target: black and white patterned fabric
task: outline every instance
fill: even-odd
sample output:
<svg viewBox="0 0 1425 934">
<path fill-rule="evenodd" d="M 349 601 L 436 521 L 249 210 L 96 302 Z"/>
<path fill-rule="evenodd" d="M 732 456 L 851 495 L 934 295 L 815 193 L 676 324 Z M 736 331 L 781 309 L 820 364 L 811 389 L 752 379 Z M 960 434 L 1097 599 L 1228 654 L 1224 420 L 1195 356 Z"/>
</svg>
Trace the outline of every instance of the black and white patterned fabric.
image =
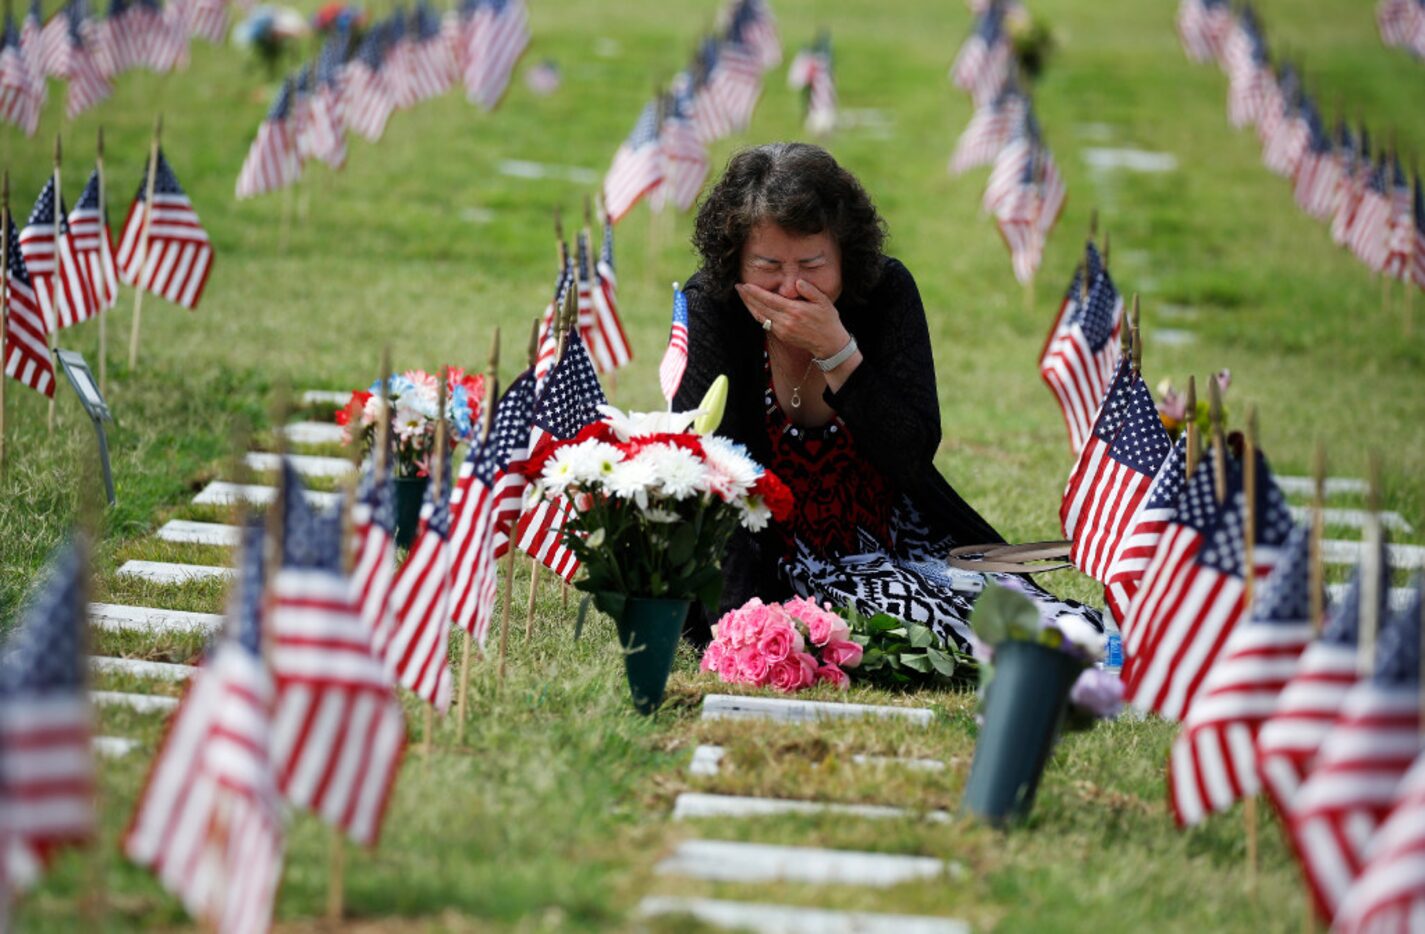
<svg viewBox="0 0 1425 934">
<path fill-rule="evenodd" d="M 861 548 L 857 554 L 819 555 L 799 539 L 794 557 L 781 560 L 779 571 L 798 595 L 842 606 L 851 606 L 864 616 L 883 612 L 896 618 L 929 626 L 944 644 L 969 652 L 972 631 L 968 620 L 975 601 L 989 581 L 1015 590 L 1033 599 L 1044 622 L 1060 622 L 1064 616 L 1074 617 L 1101 635 L 1105 630 L 1100 612 L 1075 601 L 1060 600 L 1022 575 L 977 573 L 948 567 L 944 557 L 957 544 L 948 538 L 934 540 L 909 499 L 902 496 L 892 516 L 893 547 L 889 550 L 864 531 L 859 536 Z"/>
</svg>

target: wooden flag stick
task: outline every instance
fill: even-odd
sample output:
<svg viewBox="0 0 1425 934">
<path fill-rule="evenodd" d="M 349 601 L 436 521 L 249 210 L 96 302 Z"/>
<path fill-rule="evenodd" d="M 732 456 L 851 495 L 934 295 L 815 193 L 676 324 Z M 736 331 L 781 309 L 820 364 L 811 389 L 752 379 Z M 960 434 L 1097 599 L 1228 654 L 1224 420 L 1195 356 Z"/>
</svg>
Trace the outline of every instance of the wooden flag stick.
<svg viewBox="0 0 1425 934">
<path fill-rule="evenodd" d="M 500 329 L 496 326 L 485 377 L 485 402 L 482 417 L 481 444 L 487 444 L 492 430 L 498 398 L 498 372 L 500 337 Z M 462 648 L 462 669 L 457 704 L 457 744 L 464 743 L 467 703 L 472 664 L 473 637 L 469 629 L 463 629 Z"/>
<path fill-rule="evenodd" d="M 5 391 L 7 378 L 4 369 L 4 351 L 8 332 L 9 300 L 10 235 L 9 182 L 9 170 L 5 168 L 0 186 L 0 476 L 5 470 Z"/>
<path fill-rule="evenodd" d="M 1140 315 L 1140 302 L 1139 295 L 1135 292 L 1132 299 L 1131 312 L 1132 335 L 1131 358 L 1134 374 L 1141 374 L 1141 364 L 1143 343 L 1142 336 L 1142 329 Z"/>
<path fill-rule="evenodd" d="M 1361 564 L 1362 583 L 1360 594 L 1357 669 L 1360 677 L 1368 677 L 1374 668 L 1375 645 L 1380 626 L 1381 580 L 1384 570 L 1381 566 L 1381 549 L 1383 533 L 1379 514 L 1380 502 L 1380 463 L 1378 455 L 1373 452 L 1368 457 L 1367 498 L 1367 513 L 1363 536 L 1364 553 Z"/>
<path fill-rule="evenodd" d="M 1324 444 L 1318 440 L 1315 447 L 1313 462 L 1313 489 L 1311 530 L 1309 541 L 1310 552 L 1309 579 L 1310 619 L 1313 635 L 1319 634 L 1324 624 L 1325 606 L 1324 594 L 1325 579 L 1322 542 L 1324 537 L 1324 515 L 1326 472 L 1326 457 Z"/>
<path fill-rule="evenodd" d="M 1185 459 L 1185 477 L 1190 477 L 1195 470 L 1200 458 L 1200 443 L 1197 432 L 1196 413 L 1196 397 L 1195 376 L 1189 375 L 1188 380 L 1185 401 L 1185 423 L 1184 430 L 1186 434 Z"/>
<path fill-rule="evenodd" d="M 128 364 L 131 372 L 137 365 L 142 303 L 144 291 L 147 256 L 150 239 L 157 161 L 159 150 L 163 119 L 161 113 L 156 120 L 150 151 L 145 187 L 144 213 L 136 252 L 134 309 L 131 330 Z"/>
<path fill-rule="evenodd" d="M 97 131 L 96 173 L 98 190 L 100 236 L 106 239 L 104 244 L 108 245 L 107 207 L 104 162 L 104 132 L 102 124 Z M 98 314 L 98 376 L 101 394 L 107 398 L 107 315 L 102 312 L 107 311 L 107 306 Z"/>
<path fill-rule="evenodd" d="M 60 284 L 63 277 L 61 257 L 62 215 L 61 204 L 62 199 L 61 168 L 62 155 L 60 134 L 56 134 L 54 146 L 53 175 L 54 192 L 52 240 L 53 246 L 53 271 L 51 295 L 51 306 L 54 318 L 48 322 L 48 341 L 50 357 L 53 363 L 56 333 L 59 327 L 58 315 L 59 311 Z M 47 423 L 47 430 L 51 435 L 54 429 L 56 414 L 57 392 L 52 392 L 49 399 Z"/>
<path fill-rule="evenodd" d="M 1211 377 L 1208 382 L 1209 398 L 1209 414 L 1211 433 L 1211 455 L 1213 459 L 1214 487 L 1216 498 L 1220 505 L 1227 499 L 1227 469 L 1225 439 L 1222 422 L 1222 413 L 1220 388 L 1216 379 Z"/>
<path fill-rule="evenodd" d="M 1091 241 L 1097 237 L 1099 218 L 1098 210 L 1096 207 L 1091 210 L 1091 214 L 1089 228 L 1089 240 Z"/>
<path fill-rule="evenodd" d="M 1102 252 L 1102 262 L 1105 269 L 1109 268 L 1110 254 L 1110 238 L 1109 231 L 1105 230 Z"/>
<path fill-rule="evenodd" d="M 1244 493 L 1243 523 L 1244 575 L 1243 605 L 1249 615 L 1252 611 L 1254 591 L 1257 487 L 1256 454 L 1258 439 L 1256 412 L 1250 405 L 1245 412 L 1243 489 Z M 1246 795 L 1243 812 L 1246 840 L 1247 872 L 1247 889 L 1255 898 L 1259 868 L 1258 819 L 1257 795 Z"/>
<path fill-rule="evenodd" d="M 446 366 L 442 365 L 438 372 L 436 428 L 431 466 L 431 502 L 438 503 L 443 493 L 447 457 L 448 423 L 446 414 L 448 373 Z M 434 705 L 428 703 L 425 707 L 424 731 L 422 745 L 427 768 L 433 751 L 433 735 L 435 728 Z"/>
</svg>

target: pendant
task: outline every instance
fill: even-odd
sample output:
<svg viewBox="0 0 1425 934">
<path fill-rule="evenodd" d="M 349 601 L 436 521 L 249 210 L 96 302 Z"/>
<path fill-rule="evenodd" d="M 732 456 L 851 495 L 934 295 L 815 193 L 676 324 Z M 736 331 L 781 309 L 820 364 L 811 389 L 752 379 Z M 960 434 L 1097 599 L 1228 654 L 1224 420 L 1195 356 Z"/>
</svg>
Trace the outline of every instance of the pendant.
<svg viewBox="0 0 1425 934">
<path fill-rule="evenodd" d="M 789 401 L 791 406 L 795 409 L 799 409 L 801 406 L 801 398 L 799 392 L 799 387 L 794 387 L 791 397 Z"/>
</svg>

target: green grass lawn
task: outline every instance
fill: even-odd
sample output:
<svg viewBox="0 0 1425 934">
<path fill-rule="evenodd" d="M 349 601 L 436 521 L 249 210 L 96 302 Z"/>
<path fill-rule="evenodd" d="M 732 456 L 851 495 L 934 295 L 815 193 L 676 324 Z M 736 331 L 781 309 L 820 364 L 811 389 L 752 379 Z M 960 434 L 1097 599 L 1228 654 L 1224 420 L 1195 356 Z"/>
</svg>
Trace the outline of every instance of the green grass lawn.
<svg viewBox="0 0 1425 934">
<path fill-rule="evenodd" d="M 643 895 L 697 893 L 883 911 L 948 914 L 1007 930 L 1288 929 L 1301 925 L 1302 889 L 1278 832 L 1264 822 L 1260 873 L 1249 887 L 1240 812 L 1180 834 L 1166 810 L 1163 763 L 1174 730 L 1156 721 L 1121 722 L 1065 739 L 1046 775 L 1032 824 L 1007 836 L 960 820 L 944 825 L 791 819 L 675 825 L 668 817 L 679 790 L 708 790 L 955 809 L 974 746 L 973 697 L 956 693 L 892 694 L 854 687 L 850 699 L 933 706 L 938 718 L 926 729 L 870 724 L 786 728 L 699 722 L 699 695 L 715 688 L 688 651 L 679 657 L 666 710 L 648 720 L 630 710 L 611 626 L 601 620 L 572 642 L 573 617 L 550 586 L 542 592 L 533 640 L 515 634 L 503 689 L 486 662 L 475 673 L 464 746 L 454 750 L 454 723 L 441 724 L 431 762 L 418 753 L 423 717 L 411 706 L 411 744 L 378 851 L 349 854 L 346 900 L 353 919 L 407 929 L 621 929 Z M 1306 474 L 1315 441 L 1327 442 L 1334 474 L 1364 476 L 1367 451 L 1381 452 L 1385 506 L 1425 524 L 1425 299 L 1410 337 L 1398 309 L 1383 311 L 1380 284 L 1295 207 L 1287 184 L 1261 167 L 1256 136 L 1227 126 L 1225 77 L 1181 55 L 1170 2 L 1028 0 L 1059 43 L 1035 103 L 1071 193 L 1031 300 L 1016 284 L 992 221 L 978 213 L 985 170 L 950 179 L 943 165 L 971 107 L 944 76 L 971 19 L 961 4 L 912 0 L 856 5 L 777 0 L 775 7 L 789 51 L 824 25 L 834 34 L 842 108 L 884 114 L 833 137 L 829 147 L 867 185 L 891 226 L 890 248 L 917 276 L 936 344 L 944 439 L 936 462 L 966 496 L 1011 539 L 1058 538 L 1058 501 L 1070 465 L 1062 419 L 1034 369 L 1038 351 L 1094 208 L 1112 237 L 1112 269 L 1122 290 L 1142 293 L 1148 383 L 1231 368 L 1230 414 L 1256 405 L 1264 447 L 1279 472 Z M 127 558 L 222 562 L 221 551 L 149 540 L 166 518 L 222 519 L 187 502 L 207 481 L 229 476 L 230 440 L 241 424 L 265 432 L 277 388 L 350 388 L 370 382 L 387 343 L 398 367 L 483 366 L 493 328 L 503 330 L 505 381 L 517 373 L 531 317 L 543 307 L 554 273 L 551 210 L 576 215 L 588 186 L 503 176 L 501 160 L 531 160 L 603 171 L 652 87 L 681 67 L 716 8 L 712 0 L 631 0 L 615 5 L 531 0 L 534 43 L 523 64 L 548 56 L 561 62 L 566 84 L 554 97 L 535 98 L 517 77 L 501 110 L 484 115 L 453 94 L 395 116 L 380 144 L 353 141 L 344 173 L 312 167 L 296 193 L 236 203 L 233 182 L 273 90 L 238 51 L 195 43 L 190 71 L 176 77 L 126 73 L 111 101 L 63 127 L 70 201 L 87 172 L 96 127 L 105 125 L 114 226 L 139 182 L 154 113 L 165 114 L 165 151 L 214 239 L 217 261 L 199 312 L 145 300 L 140 367 L 124 365 L 132 293 L 110 317 L 110 442 L 119 497 L 97 554 L 99 599 L 218 613 L 221 587 L 152 588 L 114 578 Z M 1299 57 L 1322 106 L 1360 117 L 1411 155 L 1425 151 L 1422 64 L 1380 46 L 1370 6 L 1348 0 L 1258 2 L 1272 44 Z M 11 381 L 6 390 L 7 467 L 0 484 L 0 618 L 8 621 L 73 514 L 95 450 L 92 430 L 67 386 L 60 387 L 58 429 L 47 436 L 43 400 Z M 958 877 L 882 890 L 706 885 L 655 877 L 652 866 L 677 840 L 698 834 L 936 855 L 962 867 Z M 103 841 L 92 854 L 66 853 L 18 912 L 23 930 L 69 930 L 93 925 L 85 897 L 100 894 L 113 929 L 183 925 L 183 910 L 114 847 L 145 775 L 147 754 L 102 763 Z M 618 227 L 620 306 L 637 358 L 610 393 L 620 406 L 653 407 L 671 283 L 693 272 L 688 217 L 651 219 L 642 207 Z M 313 818 L 293 820 L 277 917 L 302 927 L 323 913 L 329 835 Z M 37 139 L 0 128 L 0 147 L 22 219 L 45 177 L 63 98 L 54 84 Z M 750 132 L 715 147 L 715 166 L 741 145 L 800 135 L 799 101 L 773 71 Z M 1180 169 L 1159 175 L 1091 171 L 1081 154 L 1089 146 L 1172 152 Z M 95 643 L 102 652 L 185 662 L 199 649 L 192 638 L 152 642 L 104 634 Z M 951 764 L 940 774 L 852 766 L 853 753 L 935 756 Z M 102 711 L 101 729 L 157 744 L 160 719 Z M 687 776 L 691 747 L 706 741 L 729 747 L 729 763 L 715 779 Z M 1045 582 L 1070 596 L 1098 597 L 1083 576 L 1059 573 Z M 61 343 L 95 358 L 97 327 L 63 332 Z M 1161 328 L 1191 328 L 1197 342 L 1176 347 L 1154 341 Z M 139 689 L 107 675 L 96 687 Z"/>
</svg>

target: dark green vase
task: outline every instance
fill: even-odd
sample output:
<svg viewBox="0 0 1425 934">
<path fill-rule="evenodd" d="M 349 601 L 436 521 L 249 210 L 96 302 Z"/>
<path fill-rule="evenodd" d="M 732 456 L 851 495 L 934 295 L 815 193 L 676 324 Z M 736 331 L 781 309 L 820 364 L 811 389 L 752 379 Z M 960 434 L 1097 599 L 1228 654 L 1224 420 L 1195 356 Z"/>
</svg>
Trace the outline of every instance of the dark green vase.
<svg viewBox="0 0 1425 934">
<path fill-rule="evenodd" d="M 419 526 L 421 508 L 430 477 L 396 477 L 394 481 L 395 495 L 394 507 L 395 513 L 395 530 L 394 539 L 397 546 L 408 549 L 414 540 Z"/>
<path fill-rule="evenodd" d="M 635 708 L 644 715 L 651 715 L 661 704 L 678 643 L 691 601 L 686 600 L 627 597 L 622 611 L 615 620 L 623 654 L 628 683 Z"/>
<path fill-rule="evenodd" d="M 962 808 L 998 826 L 1029 817 L 1039 781 L 1049 757 L 1070 691 L 1084 664 L 1062 651 L 1028 641 L 1006 640 L 995 647 L 993 676 L 985 697 L 984 722 L 980 729 Z"/>
</svg>

